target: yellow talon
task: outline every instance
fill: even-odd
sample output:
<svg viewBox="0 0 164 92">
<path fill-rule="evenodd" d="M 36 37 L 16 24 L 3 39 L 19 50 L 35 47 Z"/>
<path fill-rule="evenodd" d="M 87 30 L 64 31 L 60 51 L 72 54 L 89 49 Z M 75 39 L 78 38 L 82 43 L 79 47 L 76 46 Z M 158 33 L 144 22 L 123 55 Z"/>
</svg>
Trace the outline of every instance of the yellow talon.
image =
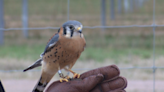
<svg viewBox="0 0 164 92">
<path fill-rule="evenodd" d="M 80 78 L 80 74 L 75 73 L 73 76 L 73 78 Z"/>
<path fill-rule="evenodd" d="M 74 72 L 70 69 L 67 70 L 70 71 L 72 74 L 73 72 L 73 78 L 80 78 L 80 74 L 78 74 Z"/>
<path fill-rule="evenodd" d="M 68 76 L 65 78 L 68 80 L 71 78 Z"/>
<path fill-rule="evenodd" d="M 68 79 L 64 78 L 62 78 L 61 77 L 60 82 L 64 82 L 64 81 L 68 82 Z"/>
</svg>

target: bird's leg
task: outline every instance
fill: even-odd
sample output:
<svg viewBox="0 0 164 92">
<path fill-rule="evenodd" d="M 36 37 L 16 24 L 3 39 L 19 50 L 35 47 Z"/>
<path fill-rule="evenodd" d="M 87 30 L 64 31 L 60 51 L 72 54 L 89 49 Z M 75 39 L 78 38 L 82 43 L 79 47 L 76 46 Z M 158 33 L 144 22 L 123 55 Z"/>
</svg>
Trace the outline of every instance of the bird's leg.
<svg viewBox="0 0 164 92">
<path fill-rule="evenodd" d="M 69 71 L 68 71 L 66 76 L 64 77 L 69 80 L 70 79 L 69 75 Z"/>
<path fill-rule="evenodd" d="M 58 70 L 58 73 L 61 78 L 60 81 L 61 82 L 65 81 L 68 82 L 68 79 L 64 77 L 63 72 L 62 74 L 61 70 Z"/>
<path fill-rule="evenodd" d="M 73 78 L 80 78 L 80 74 L 75 73 L 75 72 L 70 69 L 67 70 L 69 71 L 73 74 Z"/>
<path fill-rule="evenodd" d="M 70 68 L 67 66 L 63 69 L 65 69 L 66 72 L 67 70 L 67 75 L 64 77 L 69 80 L 70 79 L 69 74 L 70 73 L 67 68 Z"/>
<path fill-rule="evenodd" d="M 62 72 L 60 71 L 62 70 L 58 70 L 58 73 L 61 78 L 64 78 L 64 76 Z"/>
</svg>

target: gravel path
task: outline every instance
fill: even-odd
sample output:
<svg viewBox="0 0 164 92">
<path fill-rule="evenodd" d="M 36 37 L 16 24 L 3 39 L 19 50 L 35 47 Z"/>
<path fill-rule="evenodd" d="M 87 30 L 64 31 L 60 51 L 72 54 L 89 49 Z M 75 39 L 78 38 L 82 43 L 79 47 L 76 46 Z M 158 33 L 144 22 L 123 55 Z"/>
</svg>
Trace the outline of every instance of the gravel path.
<svg viewBox="0 0 164 92">
<path fill-rule="evenodd" d="M 25 79 L 22 79 L 18 80 L 2 80 L 3 85 L 5 88 L 6 92 L 31 92 L 31 91 L 35 85 L 37 81 L 38 80 L 29 80 Z M 128 91 L 126 92 L 152 92 L 153 88 L 153 84 L 152 80 L 128 80 L 128 86 L 126 90 Z M 164 81 L 157 80 L 156 83 L 156 92 L 164 92 Z"/>
</svg>

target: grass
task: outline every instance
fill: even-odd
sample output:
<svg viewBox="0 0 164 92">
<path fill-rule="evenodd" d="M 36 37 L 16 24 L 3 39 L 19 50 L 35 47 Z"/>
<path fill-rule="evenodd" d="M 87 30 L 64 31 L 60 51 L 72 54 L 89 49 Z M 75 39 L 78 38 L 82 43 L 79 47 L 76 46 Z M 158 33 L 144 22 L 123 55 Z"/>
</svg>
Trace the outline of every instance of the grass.
<svg viewBox="0 0 164 92">
<path fill-rule="evenodd" d="M 120 48 L 116 49 L 117 48 L 110 48 L 90 47 L 86 47 L 85 51 L 82 54 L 80 58 L 80 60 L 84 60 L 82 61 L 89 60 L 93 60 L 101 62 L 107 59 L 110 59 L 117 60 L 123 57 L 128 57 L 130 55 L 135 55 L 140 57 L 144 59 L 152 57 L 152 49 L 136 48 L 123 48 L 125 49 Z M 36 45 L 32 46 L 28 45 L 5 45 L 0 47 L 0 58 L 5 58 L 3 57 L 10 58 L 24 59 L 37 60 L 35 59 L 39 58 L 40 53 L 44 50 L 44 45 Z M 164 49 L 161 48 L 157 48 L 156 51 L 157 56 L 160 55 L 164 54 Z"/>
</svg>

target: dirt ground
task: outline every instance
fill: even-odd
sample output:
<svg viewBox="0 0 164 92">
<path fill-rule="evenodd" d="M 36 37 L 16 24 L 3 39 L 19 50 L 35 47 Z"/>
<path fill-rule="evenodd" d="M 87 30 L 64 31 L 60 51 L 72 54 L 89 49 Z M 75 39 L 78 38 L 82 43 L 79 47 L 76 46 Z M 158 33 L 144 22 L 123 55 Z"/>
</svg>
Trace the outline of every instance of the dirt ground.
<svg viewBox="0 0 164 92">
<path fill-rule="evenodd" d="M 9 79 L 11 80 L 4 80 L 2 81 L 3 85 L 5 88 L 6 92 L 31 92 L 31 91 L 35 85 L 37 81 L 38 80 L 31 80 L 25 79 L 17 80 L 13 80 Z M 128 85 L 126 89 L 127 92 L 153 92 L 153 84 L 152 80 L 145 80 L 147 81 L 139 80 L 128 80 Z M 156 84 L 156 92 L 164 92 L 164 86 L 163 88 L 164 82 L 164 81 L 158 81 L 157 79 Z"/>
<path fill-rule="evenodd" d="M 24 72 L 20 71 L 14 72 L 0 72 L 1 80 L 5 88 L 6 92 L 31 92 L 37 82 L 39 77 L 40 77 L 40 69 L 37 70 L 39 71 L 33 72 Z M 126 70 L 124 69 L 122 70 L 120 75 L 126 77 L 128 81 L 128 85 L 126 89 L 127 91 L 128 92 L 153 92 L 153 80 L 152 70 L 146 70 L 136 69 Z M 83 62 L 81 61 L 77 62 L 74 68 L 76 71 L 76 72 L 81 74 L 89 69 L 93 69 L 96 68 L 113 64 L 112 60 L 108 60 L 103 62 L 104 63 L 95 63 L 97 62 L 90 60 L 92 61 Z M 12 59 L 13 60 L 7 59 L 0 59 L 1 65 L 2 66 L 8 67 L 12 66 L 11 68 L 17 64 L 19 64 L 15 62 L 19 62 L 20 65 L 17 65 L 18 69 L 23 70 L 26 66 L 31 64 L 31 62 L 27 60 L 28 61 L 19 61 Z M 163 78 L 164 74 L 163 70 L 159 69 L 157 69 L 156 76 L 155 75 L 156 79 L 155 84 L 156 92 L 164 92 L 164 86 L 163 88 L 164 83 L 164 79 Z M 137 66 L 147 65 L 147 66 L 151 64 L 151 62 L 149 62 L 153 59 L 142 60 L 138 59 L 134 59 L 133 62 L 127 63 L 126 64 L 122 63 L 116 64 L 119 66 L 123 67 L 132 66 L 134 62 Z M 156 65 L 163 65 L 164 56 L 160 58 L 158 58 L 157 61 Z M 52 82 L 59 79 L 59 75 L 55 75 L 51 81 Z M 2 61 L 8 61 L 8 63 L 5 63 L 1 62 Z M 86 66 L 81 66 L 84 65 Z M 81 69 L 83 70 L 80 70 Z"/>
</svg>

